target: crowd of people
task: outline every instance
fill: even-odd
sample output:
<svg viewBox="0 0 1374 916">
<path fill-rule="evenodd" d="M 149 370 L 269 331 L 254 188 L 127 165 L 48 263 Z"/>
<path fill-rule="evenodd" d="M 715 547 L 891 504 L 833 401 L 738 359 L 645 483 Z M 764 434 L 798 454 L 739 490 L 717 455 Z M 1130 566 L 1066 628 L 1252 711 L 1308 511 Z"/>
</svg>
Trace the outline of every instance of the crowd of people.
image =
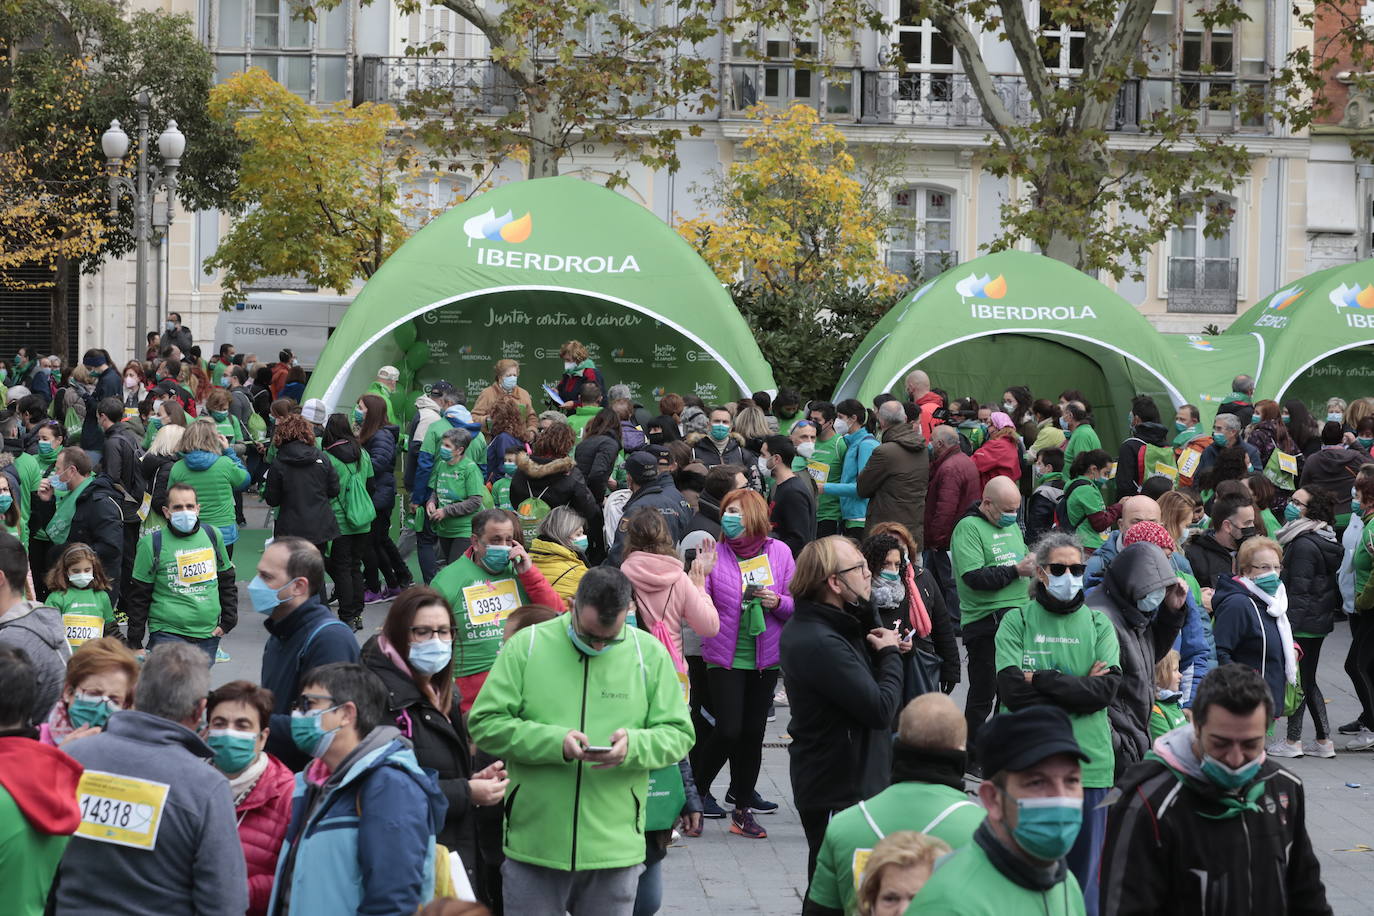
<svg viewBox="0 0 1374 916">
<path fill-rule="evenodd" d="M 786 708 L 791 791 L 809 849 L 803 913 L 1245 913 L 1267 900 L 1286 913 L 1330 913 L 1305 823 L 1303 785 L 1277 761 L 1295 757 L 1374 749 L 1374 399 L 1329 402 L 1321 424 L 1301 401 L 1259 400 L 1243 375 L 1207 429 L 1193 404 L 1167 414 L 1147 395 L 1131 401 L 1129 437 L 1107 449 L 1082 391 L 1042 399 L 1015 385 L 993 404 L 952 397 L 918 369 L 905 378 L 906 399 L 812 401 L 789 389 L 716 405 L 671 392 L 647 408 L 605 377 L 578 341 L 563 346 L 557 399 L 538 411 L 515 360 L 502 359 L 475 403 L 443 379 L 407 405 L 389 365 L 357 400 L 334 407 L 305 397 L 307 374 L 286 349 L 269 365 L 223 344 L 207 362 L 175 313 L 141 358 L 123 365 L 94 348 L 72 369 L 23 347 L 9 367 L 0 431 L 0 821 L 8 835 L 0 865 L 15 913 L 656 913 L 671 842 L 703 837 L 703 818 L 760 842 L 779 803 L 759 791 L 766 724 Z M 1332 729 L 1317 674 L 1323 641 L 1348 614 L 1353 637 L 1345 668 L 1363 707 L 1358 719 Z M 211 683 L 240 616 L 238 565 L 254 566 L 242 598 L 267 631 L 259 679 Z M 271 507 L 270 539 L 262 550 L 239 551 L 246 493 Z M 381 627 L 361 635 L 365 606 L 387 603 Z M 966 680 L 963 710 L 948 696 Z"/>
</svg>

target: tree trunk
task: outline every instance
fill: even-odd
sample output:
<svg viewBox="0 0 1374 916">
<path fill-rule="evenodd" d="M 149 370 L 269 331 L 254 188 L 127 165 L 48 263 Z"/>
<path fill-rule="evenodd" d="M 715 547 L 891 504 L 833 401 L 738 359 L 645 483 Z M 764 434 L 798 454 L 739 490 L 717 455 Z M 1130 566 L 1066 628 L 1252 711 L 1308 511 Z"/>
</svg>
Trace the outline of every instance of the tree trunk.
<svg viewBox="0 0 1374 916">
<path fill-rule="evenodd" d="M 1083 270 L 1085 263 L 1085 248 L 1083 240 L 1074 238 L 1068 234 L 1056 231 L 1052 233 L 1043 251 L 1046 256 L 1064 263 L 1076 269 Z"/>
<path fill-rule="evenodd" d="M 558 162 L 560 143 L 558 127 L 549 105 L 539 109 L 531 107 L 529 113 L 529 129 L 531 140 L 529 147 L 529 159 L 527 177 L 531 179 L 557 176 L 559 172 Z"/>
<path fill-rule="evenodd" d="M 53 283 L 49 292 L 50 312 L 50 353 L 61 355 L 65 361 L 68 357 L 68 343 L 67 304 L 71 277 L 70 262 L 65 258 L 56 258 L 53 265 Z"/>
</svg>

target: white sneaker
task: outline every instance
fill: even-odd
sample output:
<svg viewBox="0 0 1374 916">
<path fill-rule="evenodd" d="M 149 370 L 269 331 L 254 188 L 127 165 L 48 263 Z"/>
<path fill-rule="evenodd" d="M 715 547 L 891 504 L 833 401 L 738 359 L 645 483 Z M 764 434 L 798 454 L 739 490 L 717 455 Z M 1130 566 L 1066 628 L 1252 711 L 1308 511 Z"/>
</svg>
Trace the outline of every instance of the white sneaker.
<svg viewBox="0 0 1374 916">
<path fill-rule="evenodd" d="M 773 701 L 775 706 L 789 706 L 789 703 L 785 689 L 783 686 L 779 686 L 776 690 Z"/>
<path fill-rule="evenodd" d="M 1335 746 L 1333 740 L 1327 739 L 1303 744 L 1302 749 L 1304 755 L 1309 756 L 1328 759 L 1336 756 Z"/>
<path fill-rule="evenodd" d="M 1291 742 L 1281 739 L 1277 739 L 1267 746 L 1266 752 L 1269 757 L 1290 758 L 1296 758 L 1304 756 L 1304 749 L 1299 742 Z"/>
<path fill-rule="evenodd" d="M 1350 741 L 1345 746 L 1347 750 L 1358 751 L 1374 749 L 1374 731 L 1362 728 L 1360 732 Z"/>
</svg>

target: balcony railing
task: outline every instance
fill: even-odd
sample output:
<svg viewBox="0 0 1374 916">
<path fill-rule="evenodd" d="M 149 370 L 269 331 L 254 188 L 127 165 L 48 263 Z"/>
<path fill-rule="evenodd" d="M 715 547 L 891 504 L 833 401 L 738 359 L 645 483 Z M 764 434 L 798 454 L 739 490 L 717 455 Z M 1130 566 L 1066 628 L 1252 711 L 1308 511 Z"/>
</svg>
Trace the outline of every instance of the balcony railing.
<svg viewBox="0 0 1374 916">
<path fill-rule="evenodd" d="M 1234 314 L 1237 308 L 1238 258 L 1170 257 L 1168 261 L 1168 312 Z"/>
<path fill-rule="evenodd" d="M 890 270 L 903 275 L 923 280 L 930 280 L 947 270 L 959 264 L 959 252 L 948 250 L 894 250 L 890 249 L 887 254 L 887 265 Z"/>
<path fill-rule="evenodd" d="M 372 102 L 404 103 L 417 91 L 440 91 L 449 94 L 454 106 L 471 108 L 494 115 L 508 114 L 518 103 L 517 90 L 503 70 L 488 59 L 424 57 L 363 57 L 355 84 L 355 103 Z"/>
<path fill-rule="evenodd" d="M 781 109 L 798 102 L 816 107 L 827 120 L 857 120 L 860 105 L 859 92 L 862 71 L 857 68 L 831 68 L 819 71 L 789 62 L 748 62 L 722 64 L 722 80 L 727 88 L 721 106 L 726 117 L 737 116 L 759 102 Z"/>
</svg>

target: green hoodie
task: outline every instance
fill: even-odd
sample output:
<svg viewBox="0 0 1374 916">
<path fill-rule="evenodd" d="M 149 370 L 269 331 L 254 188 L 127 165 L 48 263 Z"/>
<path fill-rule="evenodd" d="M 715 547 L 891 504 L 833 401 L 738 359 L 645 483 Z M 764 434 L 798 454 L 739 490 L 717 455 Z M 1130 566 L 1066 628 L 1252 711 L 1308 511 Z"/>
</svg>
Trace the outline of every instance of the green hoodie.
<svg viewBox="0 0 1374 916">
<path fill-rule="evenodd" d="M 582 441 L 584 429 L 591 419 L 604 409 L 597 405 L 577 406 L 572 415 L 567 419 L 573 431 L 575 442 Z"/>
<path fill-rule="evenodd" d="M 907 913 L 922 916 L 1020 916 L 1025 913 L 1040 916 L 1084 916 L 1085 908 L 1082 892 L 1073 874 L 1064 869 L 1061 879 L 1042 891 L 1015 881 L 996 866 L 983 845 L 998 844 L 985 823 L 976 833 L 973 841 L 939 860 L 931 877 L 910 904 Z M 1020 864 L 1020 860 L 1003 847 L 999 855 Z M 1028 862 L 1020 867 L 1030 870 Z"/>
<path fill-rule="evenodd" d="M 1064 468 L 1066 472 L 1071 470 L 1074 458 L 1081 453 L 1102 448 L 1099 437 L 1091 425 L 1083 423 L 1073 430 L 1064 448 Z"/>
<path fill-rule="evenodd" d="M 678 677 L 668 652 L 652 635 L 627 625 L 621 632 L 623 639 L 596 656 L 586 656 L 570 641 L 567 615 L 519 631 L 503 648 L 471 711 L 468 730 L 481 750 L 505 760 L 510 781 L 504 803 L 504 853 L 514 860 L 567 872 L 641 865 L 645 857 L 645 815 L 649 772 L 679 762 L 693 746 L 694 733 Z M 611 734 L 622 727 L 628 731 L 628 754 L 619 766 L 599 770 L 587 762 L 564 760 L 562 743 L 571 729 L 584 733 L 592 744 L 609 745 Z"/>
</svg>

